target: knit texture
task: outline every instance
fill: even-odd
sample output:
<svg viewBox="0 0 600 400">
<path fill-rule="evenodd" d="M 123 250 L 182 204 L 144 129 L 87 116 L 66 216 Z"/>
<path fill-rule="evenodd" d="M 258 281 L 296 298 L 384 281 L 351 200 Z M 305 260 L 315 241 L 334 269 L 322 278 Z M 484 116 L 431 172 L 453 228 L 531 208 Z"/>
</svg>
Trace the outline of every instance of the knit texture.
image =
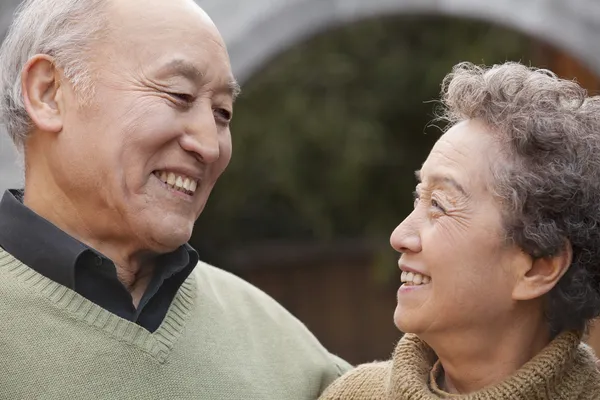
<svg viewBox="0 0 600 400">
<path fill-rule="evenodd" d="M 415 335 L 409 334 L 405 335 L 396 348 L 391 361 L 362 365 L 335 381 L 326 391 L 320 399 L 325 400 L 431 400 L 443 398 L 476 400 L 600 400 L 600 374 L 595 365 L 595 357 L 588 347 L 580 342 L 580 336 L 574 333 L 564 333 L 551 342 L 546 348 L 511 376 L 498 384 L 467 395 L 448 395 L 430 386 L 430 374 L 437 358 L 432 349 Z"/>
<path fill-rule="evenodd" d="M 302 324 L 263 292 L 227 272 L 200 263 L 180 288 L 162 324 L 154 333 L 112 314 L 73 291 L 41 275 L 0 248 L 0 399 L 22 400 L 39 399 L 53 400 L 76 399 L 237 399 L 314 400 L 336 378 L 351 367 L 345 362 L 327 352 Z"/>
</svg>

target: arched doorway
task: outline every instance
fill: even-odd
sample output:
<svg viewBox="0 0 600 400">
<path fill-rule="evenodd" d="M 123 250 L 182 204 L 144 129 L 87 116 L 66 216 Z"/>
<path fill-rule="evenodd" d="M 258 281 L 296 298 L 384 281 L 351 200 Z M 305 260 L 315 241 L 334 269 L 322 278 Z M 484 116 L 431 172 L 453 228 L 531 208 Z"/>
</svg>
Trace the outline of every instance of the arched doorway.
<svg viewBox="0 0 600 400">
<path fill-rule="evenodd" d="M 492 0 L 483 2 L 478 0 L 372 0 L 368 1 L 352 0 L 259 0 L 242 4 L 233 0 L 221 1 L 197 0 L 213 18 L 223 32 L 229 47 L 234 67 L 240 80 L 245 80 L 258 70 L 268 60 L 281 51 L 323 30 L 372 17 L 399 14 L 430 14 L 482 20 L 503 25 L 540 39 L 570 53 L 590 69 L 600 73 L 600 3 L 588 0 L 575 2 L 523 0 Z M 236 8 L 235 14 L 227 11 Z"/>
</svg>

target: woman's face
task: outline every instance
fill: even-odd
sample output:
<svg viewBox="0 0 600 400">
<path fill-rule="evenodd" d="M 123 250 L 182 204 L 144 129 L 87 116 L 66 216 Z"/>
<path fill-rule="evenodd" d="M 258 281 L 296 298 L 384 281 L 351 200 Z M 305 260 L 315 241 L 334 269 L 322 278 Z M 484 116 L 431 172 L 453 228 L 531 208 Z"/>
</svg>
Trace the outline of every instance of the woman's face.
<svg viewBox="0 0 600 400">
<path fill-rule="evenodd" d="M 498 146 L 485 126 L 480 121 L 471 120 L 458 123 L 439 139 L 419 172 L 414 211 L 390 235 L 392 247 L 402 253 L 398 264 L 403 271 L 415 271 L 421 274 L 402 273 L 404 283 L 398 292 L 398 304 L 393 318 L 400 331 L 418 334 L 457 331 L 494 326 L 507 320 L 515 304 L 512 293 L 518 278 L 516 265 L 527 261 L 527 256 L 517 247 L 506 242 L 503 232 L 500 206 L 490 190 L 492 162 L 502 161 Z"/>
</svg>

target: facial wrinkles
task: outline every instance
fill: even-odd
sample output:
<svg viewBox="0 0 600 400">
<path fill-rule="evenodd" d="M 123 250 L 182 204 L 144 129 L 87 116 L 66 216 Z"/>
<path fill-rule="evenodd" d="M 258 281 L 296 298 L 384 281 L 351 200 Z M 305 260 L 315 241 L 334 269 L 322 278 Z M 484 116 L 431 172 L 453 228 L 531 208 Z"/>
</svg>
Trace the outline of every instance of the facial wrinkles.
<svg viewBox="0 0 600 400">
<path fill-rule="evenodd" d="M 484 288 L 490 279 L 495 281 L 494 277 L 502 263 L 502 255 L 499 244 L 499 239 L 493 229 L 495 225 L 486 215 L 493 213 L 493 209 L 484 214 L 477 210 L 467 218 L 466 229 L 462 228 L 454 221 L 448 223 L 440 221 L 440 231 L 447 237 L 448 245 L 455 250 L 457 259 L 461 260 L 458 265 L 468 266 L 467 273 L 461 273 L 461 279 L 475 291 L 479 291 L 479 288 Z M 452 296 L 460 303 L 464 303 L 465 307 L 469 306 L 475 312 L 483 312 L 484 304 L 469 304 L 469 299 L 465 298 L 461 300 L 461 292 L 456 288 Z M 478 243 L 478 246 L 471 246 L 472 243 Z M 445 225 L 449 226 L 444 233 Z"/>
<path fill-rule="evenodd" d="M 449 141 L 442 138 L 431 152 L 430 157 L 436 159 L 436 163 L 441 166 L 454 170 L 465 173 L 461 160 L 466 160 L 474 156 L 462 151 L 459 147 L 458 147 Z"/>
<path fill-rule="evenodd" d="M 153 101 L 156 96 L 168 101 L 168 94 L 165 93 L 167 86 L 151 79 L 145 71 L 143 67 L 133 67 L 128 69 L 123 69 L 120 78 L 113 80 L 109 87 L 116 91 L 125 93 L 125 96 L 132 98 L 133 107 L 129 108 L 134 112 L 141 110 L 145 110 L 144 114 L 148 114 L 148 107 L 156 107 L 158 103 Z M 139 97 L 130 95 L 137 93 Z M 140 102 L 148 102 L 145 104 L 140 104 Z M 139 119 L 143 116 L 138 115 Z"/>
<path fill-rule="evenodd" d="M 107 79 L 107 85 L 109 88 L 118 92 L 131 93 L 156 94 L 162 91 L 157 84 L 152 82 L 144 72 L 142 68 L 139 67 L 133 68 L 123 68 L 118 74 L 119 75 L 111 79 Z M 117 75 L 116 71 L 112 74 Z"/>
<path fill-rule="evenodd" d="M 145 165 L 146 160 L 138 160 L 139 152 L 129 152 L 128 150 L 144 148 L 145 143 L 137 133 L 147 124 L 147 119 L 151 117 L 156 107 L 156 102 L 146 96 L 140 96 L 132 98 L 130 104 L 124 108 L 123 112 L 119 114 L 115 120 L 114 129 L 118 129 L 122 141 L 119 152 L 117 153 L 118 161 L 117 166 L 123 166 L 124 168 L 114 168 L 111 173 L 117 175 L 117 181 L 120 184 L 122 192 L 127 196 L 134 194 L 144 194 L 147 188 L 143 185 L 136 181 L 141 178 L 139 171 Z M 125 166 L 134 164 L 137 167 L 133 170 L 129 169 Z"/>
<path fill-rule="evenodd" d="M 460 243 L 466 239 L 468 239 L 469 232 L 472 225 L 470 219 L 464 216 L 458 217 L 448 215 L 441 218 L 437 222 L 437 229 L 439 232 L 449 244 L 456 243 Z"/>
<path fill-rule="evenodd" d="M 122 50 L 122 53 L 134 53 L 138 56 L 127 57 L 133 60 L 137 65 L 124 70 L 128 76 L 127 80 L 136 90 L 154 92 L 158 95 L 165 96 L 166 100 L 171 100 L 165 91 L 174 92 L 209 98 L 213 101 L 212 85 L 221 81 L 227 82 L 232 74 L 226 49 L 224 44 L 212 23 L 204 13 L 200 12 L 201 16 L 206 18 L 203 27 L 194 22 L 195 30 L 183 32 L 178 29 L 168 29 L 168 38 L 163 34 L 157 38 L 156 49 L 151 51 L 140 51 L 138 46 L 130 44 Z M 171 55 L 166 60 L 179 58 L 193 64 L 197 65 L 204 75 L 199 77 L 196 83 L 175 75 L 163 79 L 157 75 L 159 71 L 148 70 L 147 65 L 157 65 L 155 57 L 159 47 L 167 42 L 180 44 L 182 50 L 174 54 L 171 46 L 165 47 L 164 54 Z M 138 40 L 148 41 L 148 32 L 139 32 Z M 224 99 L 218 99 L 231 112 L 231 101 Z M 133 24 L 136 29 L 144 30 L 144 24 Z M 192 13 L 196 14 L 196 7 L 194 3 Z M 131 62 L 124 60 L 125 65 Z M 191 37 L 195 38 L 192 45 Z M 120 68 L 118 73 L 123 74 Z"/>
<path fill-rule="evenodd" d="M 466 152 L 461 151 L 454 144 L 446 142 L 443 147 L 433 154 L 434 172 L 445 170 L 456 178 L 464 178 L 460 180 L 470 196 L 466 198 L 461 194 L 455 194 L 453 190 L 438 190 L 438 196 L 446 200 L 441 203 L 445 205 L 445 213 L 436 219 L 435 227 L 439 235 L 443 237 L 445 243 L 459 251 L 461 246 L 464 247 L 464 243 L 470 243 L 476 240 L 492 240 L 482 223 L 489 217 L 480 211 L 482 207 L 484 211 L 493 211 L 486 207 L 486 194 L 480 189 L 484 186 L 479 171 L 470 171 L 460 160 L 468 160 Z M 474 232 L 482 233 L 486 232 L 487 239 L 481 236 L 473 237 Z M 476 252 L 478 249 L 464 249 L 461 251 Z M 471 177 L 466 186 L 464 177 Z M 447 199 L 453 199 L 452 203 Z M 434 195 L 437 190 L 433 190 Z"/>
<path fill-rule="evenodd" d="M 125 59 L 119 54 L 114 54 L 113 57 L 119 59 L 119 63 L 111 63 L 115 68 L 109 67 L 109 72 L 106 77 L 106 84 L 117 90 L 125 91 L 132 90 L 150 92 L 180 91 L 172 89 L 176 87 L 185 91 L 192 91 L 194 83 L 185 78 L 174 73 L 163 78 L 159 76 L 160 70 L 155 70 L 158 65 L 155 58 L 156 54 L 152 54 L 143 54 L 133 55 Z M 177 57 L 183 59 L 188 59 L 191 64 L 194 59 L 207 60 L 211 60 L 211 63 L 221 65 L 222 61 L 214 52 L 209 52 L 205 49 L 202 49 L 201 54 L 195 54 L 193 58 L 188 55 L 182 54 Z M 136 49 L 129 46 L 120 52 L 124 54 L 136 53 Z M 206 81 L 201 75 L 198 80 Z"/>
<path fill-rule="evenodd" d="M 440 232 L 450 240 L 456 240 L 463 237 L 467 233 L 470 226 L 470 222 L 472 211 L 470 196 L 466 197 L 461 193 L 457 193 L 455 189 L 448 188 L 443 185 L 433 185 L 429 187 L 425 184 L 421 184 L 420 193 L 420 197 L 427 201 L 428 209 L 427 212 L 435 223 Z M 431 201 L 436 201 L 443 209 L 433 211 L 428 208 L 433 207 Z"/>
<path fill-rule="evenodd" d="M 188 95 L 197 103 L 201 101 L 207 101 L 211 104 L 217 104 L 231 113 L 233 112 L 233 100 L 229 95 L 225 94 L 217 93 L 213 86 L 220 80 L 216 77 L 212 77 L 212 73 L 205 73 L 197 77 L 198 82 L 191 82 L 188 78 L 174 74 L 164 79 L 152 77 L 142 72 L 139 79 L 137 86 L 140 91 L 155 95 L 169 101 L 171 105 L 177 104 L 176 100 L 172 98 L 171 94 L 181 94 Z"/>
<path fill-rule="evenodd" d="M 184 54 L 178 54 L 163 58 L 157 62 L 153 62 L 147 66 L 142 66 L 140 70 L 143 80 L 153 82 L 157 85 L 164 86 L 163 82 L 169 85 L 175 81 L 184 81 L 190 85 L 205 78 L 204 65 L 200 66 L 195 65 L 194 59 L 189 59 L 189 56 Z M 198 59 L 204 60 L 207 57 L 204 55 Z"/>
</svg>

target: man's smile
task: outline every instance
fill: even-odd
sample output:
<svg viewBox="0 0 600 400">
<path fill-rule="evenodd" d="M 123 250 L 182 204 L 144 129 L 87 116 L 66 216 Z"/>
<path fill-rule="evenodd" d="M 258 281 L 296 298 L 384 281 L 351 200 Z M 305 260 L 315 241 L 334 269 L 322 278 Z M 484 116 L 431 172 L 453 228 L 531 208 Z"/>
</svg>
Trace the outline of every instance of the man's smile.
<svg viewBox="0 0 600 400">
<path fill-rule="evenodd" d="M 196 190 L 199 182 L 195 179 L 184 175 L 178 174 L 162 170 L 164 171 L 154 171 L 154 175 L 171 189 L 181 192 L 190 196 L 194 194 Z"/>
</svg>

